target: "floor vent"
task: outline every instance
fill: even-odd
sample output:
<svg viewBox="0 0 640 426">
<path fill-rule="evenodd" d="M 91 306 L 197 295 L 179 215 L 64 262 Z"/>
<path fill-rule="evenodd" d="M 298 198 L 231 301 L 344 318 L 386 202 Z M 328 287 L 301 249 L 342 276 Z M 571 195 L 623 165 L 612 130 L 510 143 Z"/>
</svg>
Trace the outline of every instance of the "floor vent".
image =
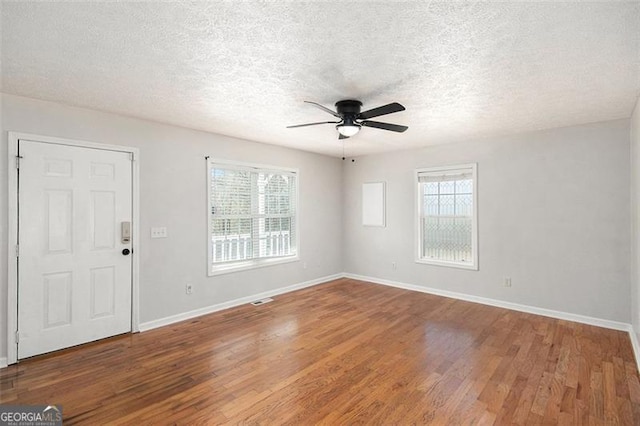
<svg viewBox="0 0 640 426">
<path fill-rule="evenodd" d="M 271 298 L 265 298 L 263 299 L 258 300 L 250 303 L 252 305 L 256 306 L 271 302 L 274 300 Z"/>
</svg>

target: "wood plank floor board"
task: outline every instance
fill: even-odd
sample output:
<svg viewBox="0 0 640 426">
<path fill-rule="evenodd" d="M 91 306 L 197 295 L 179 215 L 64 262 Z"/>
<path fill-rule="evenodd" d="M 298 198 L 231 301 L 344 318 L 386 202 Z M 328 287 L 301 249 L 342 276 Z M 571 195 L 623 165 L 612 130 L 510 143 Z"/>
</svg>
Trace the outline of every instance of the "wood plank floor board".
<svg viewBox="0 0 640 426">
<path fill-rule="evenodd" d="M 549 425 L 613 424 L 640 425 L 640 379 L 627 333 L 426 294 L 419 293 L 348 279 L 342 279 L 275 297 L 274 302 L 259 306 L 245 305 L 138 334 L 129 334 L 22 361 L 0 371 L 0 404 L 63 404 L 65 424 L 320 424 Z"/>
</svg>

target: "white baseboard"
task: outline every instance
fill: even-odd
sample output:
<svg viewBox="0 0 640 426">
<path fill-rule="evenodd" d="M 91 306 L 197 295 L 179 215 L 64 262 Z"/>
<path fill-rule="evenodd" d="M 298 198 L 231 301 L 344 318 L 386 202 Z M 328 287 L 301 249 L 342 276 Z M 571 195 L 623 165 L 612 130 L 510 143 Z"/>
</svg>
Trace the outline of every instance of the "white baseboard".
<svg viewBox="0 0 640 426">
<path fill-rule="evenodd" d="M 277 289 L 248 296 L 190 311 L 151 321 L 140 324 L 139 329 L 142 332 L 190 319 L 215 312 L 226 309 L 249 303 L 253 301 L 286 293 L 312 286 L 337 279 L 342 278 L 344 274 L 336 274 L 312 280 Z"/>
<path fill-rule="evenodd" d="M 600 327 L 623 331 L 630 331 L 630 324 L 626 323 L 592 317 L 520 304 L 488 298 L 443 290 L 372 277 L 358 275 L 356 274 L 345 273 L 343 277 L 354 279 L 410 290 L 441 296 L 498 307 L 523 312 L 535 314 L 558 319 L 576 322 Z"/>
<path fill-rule="evenodd" d="M 245 297 L 151 321 L 140 324 L 140 331 L 142 332 L 241 305 L 257 300 L 290 292 L 341 278 L 348 278 L 414 291 L 467 301 L 564 320 L 628 332 L 634 352 L 637 366 L 640 370 L 640 342 L 631 324 L 597 318 L 536 307 L 477 296 L 454 292 L 395 281 L 348 273 L 341 273 L 332 275 Z M 7 357 L 0 357 L 0 368 L 7 368 Z"/>
<path fill-rule="evenodd" d="M 629 325 L 629 333 L 633 349 L 635 356 L 637 366 L 640 371 L 640 342 L 638 341 L 638 337 L 632 325 Z"/>
<path fill-rule="evenodd" d="M 563 320 L 571 321 L 615 330 L 628 332 L 634 353 L 637 367 L 640 371 L 640 342 L 634 329 L 631 324 L 553 310 L 525 305 L 477 296 L 470 295 L 395 281 L 371 277 L 348 273 L 344 273 L 343 277 L 409 290 L 483 304 L 517 311 L 535 314 Z"/>
</svg>

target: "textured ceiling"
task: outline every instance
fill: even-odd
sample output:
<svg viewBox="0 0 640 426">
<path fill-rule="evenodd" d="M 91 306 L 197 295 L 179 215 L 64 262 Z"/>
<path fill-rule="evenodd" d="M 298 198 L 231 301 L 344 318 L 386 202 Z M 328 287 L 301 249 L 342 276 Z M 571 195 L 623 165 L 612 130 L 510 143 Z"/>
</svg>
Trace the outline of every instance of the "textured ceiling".
<svg viewBox="0 0 640 426">
<path fill-rule="evenodd" d="M 343 148 L 332 125 L 287 129 L 285 125 L 333 119 L 330 115 L 302 102 L 310 99 L 332 108 L 337 100 L 354 97 L 364 102 L 364 110 L 397 100 L 408 110 L 377 119 L 410 126 L 402 135 L 367 127 L 344 144 L 349 156 L 518 132 L 629 117 L 640 90 L 640 2 L 503 3 L 465 2 L 189 2 L 21 2 L 2 2 L 2 92 L 112 112 L 274 144 L 339 156 Z"/>
</svg>

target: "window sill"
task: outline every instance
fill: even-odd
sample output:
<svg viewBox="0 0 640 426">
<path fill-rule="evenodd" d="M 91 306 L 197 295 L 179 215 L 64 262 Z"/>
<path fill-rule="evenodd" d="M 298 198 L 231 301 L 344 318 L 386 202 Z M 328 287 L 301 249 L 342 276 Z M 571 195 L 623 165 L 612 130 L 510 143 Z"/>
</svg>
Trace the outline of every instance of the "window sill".
<svg viewBox="0 0 640 426">
<path fill-rule="evenodd" d="M 208 276 L 214 276 L 254 269 L 270 266 L 300 261 L 299 255 L 281 258 L 261 259 L 249 261 L 245 261 L 224 265 L 214 266 L 209 271 Z"/>
<path fill-rule="evenodd" d="M 477 262 L 471 264 L 465 263 L 459 263 L 455 262 L 434 260 L 422 259 L 416 259 L 415 262 L 418 263 L 432 265 L 437 266 L 441 266 L 460 269 L 473 270 L 479 270 Z"/>
</svg>

